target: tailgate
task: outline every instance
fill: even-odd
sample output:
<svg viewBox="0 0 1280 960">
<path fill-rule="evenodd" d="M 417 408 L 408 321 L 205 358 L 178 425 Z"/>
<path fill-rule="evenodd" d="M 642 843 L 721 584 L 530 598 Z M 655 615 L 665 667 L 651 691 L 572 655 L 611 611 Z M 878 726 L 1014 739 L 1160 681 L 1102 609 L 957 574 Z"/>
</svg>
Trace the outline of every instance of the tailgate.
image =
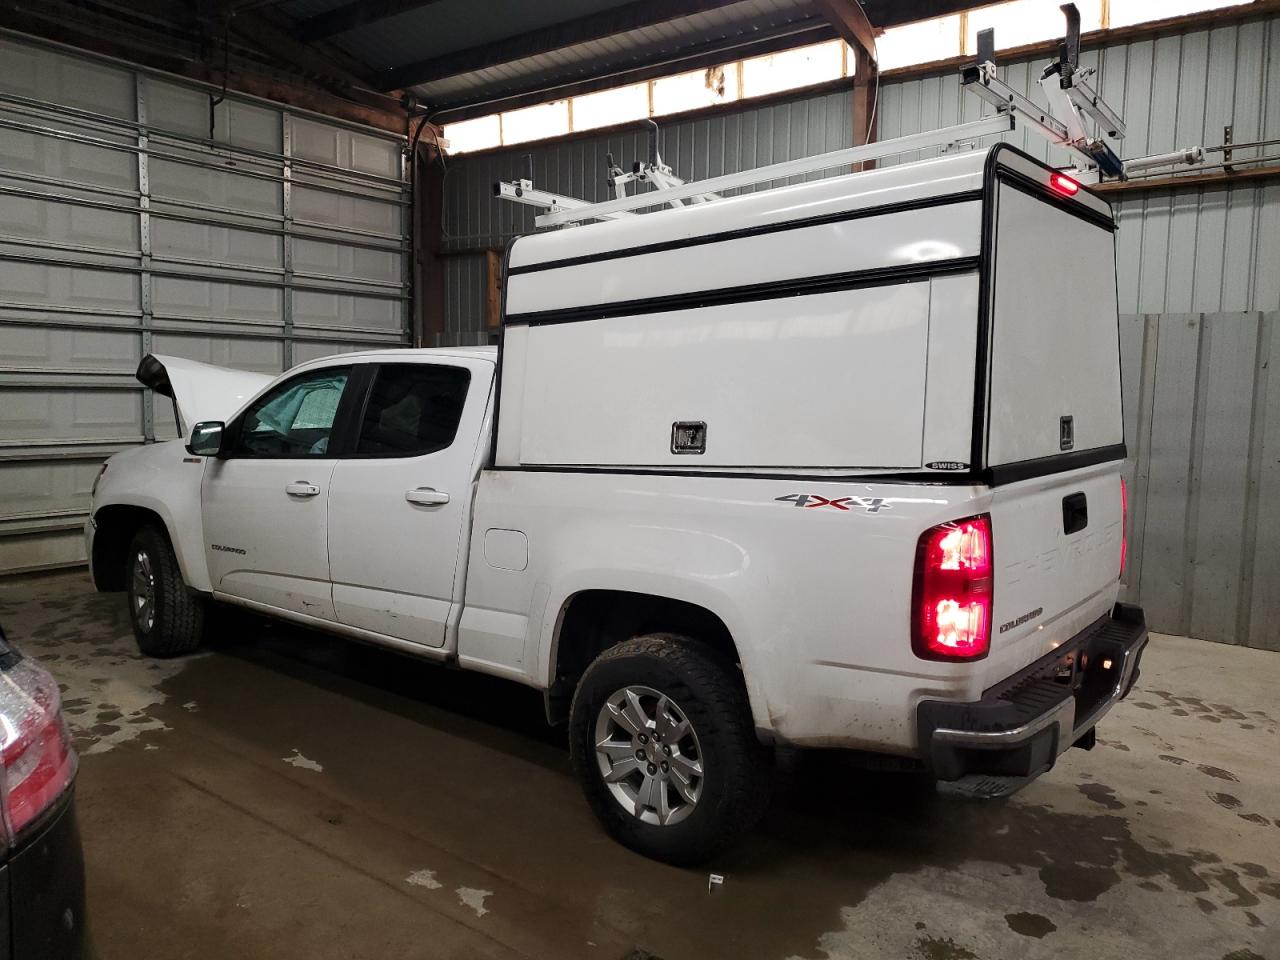
<svg viewBox="0 0 1280 960">
<path fill-rule="evenodd" d="M 1044 655 L 1111 609 L 1118 594 L 1123 523 L 1120 461 L 996 487 L 990 509 L 995 570 L 991 649 L 987 660 L 985 685 L 989 686 Z"/>
</svg>

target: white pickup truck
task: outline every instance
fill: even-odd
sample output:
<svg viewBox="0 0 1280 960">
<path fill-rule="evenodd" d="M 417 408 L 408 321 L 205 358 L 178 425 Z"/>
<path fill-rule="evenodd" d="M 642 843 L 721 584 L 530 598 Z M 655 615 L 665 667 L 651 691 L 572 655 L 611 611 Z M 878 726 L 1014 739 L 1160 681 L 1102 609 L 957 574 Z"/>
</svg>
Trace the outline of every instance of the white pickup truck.
<svg viewBox="0 0 1280 960">
<path fill-rule="evenodd" d="M 1115 602 L 1124 560 L 1123 436 L 1112 210 L 1098 194 L 1012 148 L 999 146 L 520 238 L 508 249 L 501 348 L 374 351 L 308 362 L 272 379 L 168 357 L 146 357 L 138 378 L 175 402 L 184 437 L 112 456 L 97 479 L 86 536 L 97 588 L 126 591 L 140 648 L 156 656 L 185 653 L 201 642 L 206 603 L 218 600 L 543 689 L 550 721 L 567 721 L 573 761 L 591 806 L 615 838 L 654 857 L 685 863 L 705 858 L 754 821 L 766 799 L 771 744 L 840 748 L 913 765 L 969 796 L 1003 796 L 1042 773 L 1071 745 L 1092 746 L 1094 724 L 1133 684 L 1147 636 L 1141 609 Z"/>
</svg>

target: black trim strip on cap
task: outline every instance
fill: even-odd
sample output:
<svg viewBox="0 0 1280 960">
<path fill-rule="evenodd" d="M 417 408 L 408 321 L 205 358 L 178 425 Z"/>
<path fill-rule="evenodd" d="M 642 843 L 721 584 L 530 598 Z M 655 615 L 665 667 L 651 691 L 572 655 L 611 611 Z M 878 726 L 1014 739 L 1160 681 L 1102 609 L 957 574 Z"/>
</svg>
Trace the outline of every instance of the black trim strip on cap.
<svg viewBox="0 0 1280 960">
<path fill-rule="evenodd" d="M 754 301 L 818 294 L 928 279 L 935 275 L 977 270 L 980 258 L 973 256 L 768 282 L 568 308 L 552 309 L 505 315 L 504 325 L 565 323 L 707 307 Z"/>
<path fill-rule="evenodd" d="M 941 486 L 962 486 L 976 484 L 975 479 L 969 473 L 925 472 L 906 471 L 858 474 L 831 474 L 739 469 L 638 467 L 597 465 L 521 465 L 493 465 L 486 469 L 496 472 L 509 472 L 674 477 L 686 477 L 869 484 L 874 483 L 910 484 Z"/>
<path fill-rule="evenodd" d="M 981 189 L 964 192 L 890 203 L 779 222 L 752 226 L 691 237 L 680 238 L 553 260 L 539 262 L 507 268 L 509 276 L 562 268 L 747 238 L 805 228 L 961 203 L 981 201 L 983 193 Z"/>
<path fill-rule="evenodd" d="M 1066 472 L 1108 462 L 1124 460 L 1127 456 L 1127 446 L 1122 442 L 1118 444 L 1021 461 L 990 467 L 985 470 L 983 476 L 988 485 L 995 486 L 1053 474 Z"/>
</svg>

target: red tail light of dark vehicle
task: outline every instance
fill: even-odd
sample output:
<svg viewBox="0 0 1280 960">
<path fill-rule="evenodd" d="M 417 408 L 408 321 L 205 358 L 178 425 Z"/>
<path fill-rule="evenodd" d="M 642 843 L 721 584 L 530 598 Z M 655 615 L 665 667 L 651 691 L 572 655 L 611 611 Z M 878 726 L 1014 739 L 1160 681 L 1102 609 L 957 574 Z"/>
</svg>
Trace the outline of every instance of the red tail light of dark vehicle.
<svg viewBox="0 0 1280 960">
<path fill-rule="evenodd" d="M 58 685 L 48 672 L 31 660 L 22 660 L 0 674 L 0 811 L 3 817 L 4 832 L 11 844 L 28 827 L 35 823 L 73 783 L 77 762 L 61 713 Z"/>
</svg>

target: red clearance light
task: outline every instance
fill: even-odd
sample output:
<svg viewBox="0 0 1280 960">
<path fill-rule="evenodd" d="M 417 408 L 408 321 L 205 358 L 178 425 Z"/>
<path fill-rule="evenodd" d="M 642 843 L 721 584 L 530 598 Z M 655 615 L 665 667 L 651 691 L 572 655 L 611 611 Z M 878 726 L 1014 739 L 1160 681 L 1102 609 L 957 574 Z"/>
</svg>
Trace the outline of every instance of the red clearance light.
<svg viewBox="0 0 1280 960">
<path fill-rule="evenodd" d="M 922 534 L 918 542 L 914 575 L 912 641 L 913 650 L 921 659 L 950 661 L 979 659 L 987 654 L 990 644 L 993 599 L 991 523 L 988 514 L 935 526 Z"/>
<path fill-rule="evenodd" d="M 1052 173 L 1050 179 L 1050 186 L 1059 193 L 1066 196 L 1073 196 L 1080 190 L 1080 184 L 1076 181 L 1060 173 Z"/>
<path fill-rule="evenodd" d="M 1127 536 L 1128 532 L 1127 519 L 1128 512 L 1127 493 L 1127 483 L 1121 476 L 1120 481 L 1120 487 L 1122 511 L 1122 521 L 1119 577 L 1123 578 L 1127 557 Z"/>
</svg>

